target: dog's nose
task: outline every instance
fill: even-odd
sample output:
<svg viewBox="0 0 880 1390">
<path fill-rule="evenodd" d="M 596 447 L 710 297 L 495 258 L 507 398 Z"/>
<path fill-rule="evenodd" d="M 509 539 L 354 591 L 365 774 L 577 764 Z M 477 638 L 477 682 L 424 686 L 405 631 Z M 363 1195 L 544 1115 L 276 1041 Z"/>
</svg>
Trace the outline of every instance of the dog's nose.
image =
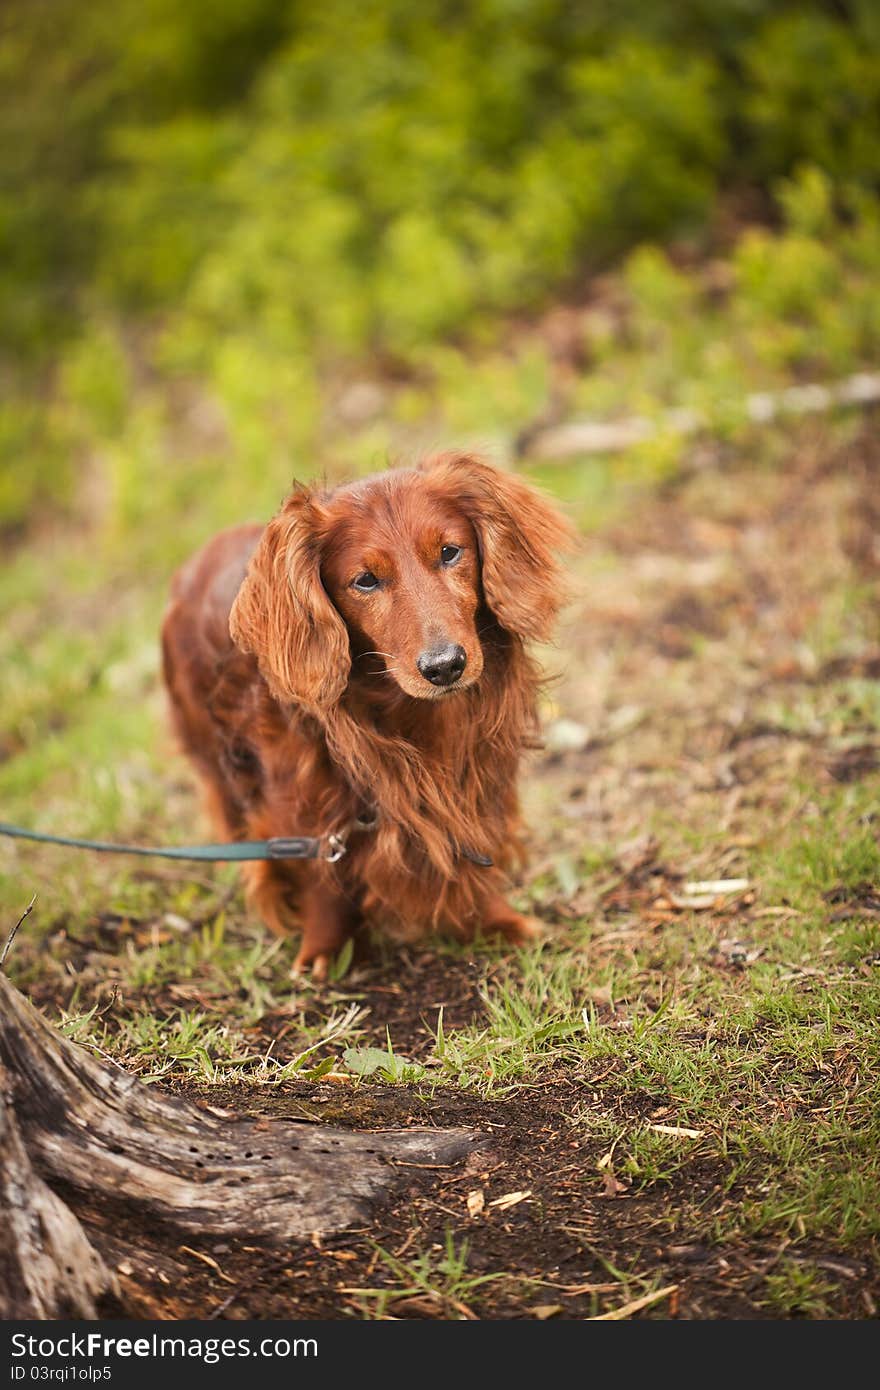
<svg viewBox="0 0 880 1390">
<path fill-rule="evenodd" d="M 457 644 L 447 644 L 442 646 L 437 646 L 421 654 L 417 661 L 418 669 L 427 680 L 438 687 L 450 686 L 459 680 L 466 666 L 467 657 L 463 648 Z"/>
</svg>

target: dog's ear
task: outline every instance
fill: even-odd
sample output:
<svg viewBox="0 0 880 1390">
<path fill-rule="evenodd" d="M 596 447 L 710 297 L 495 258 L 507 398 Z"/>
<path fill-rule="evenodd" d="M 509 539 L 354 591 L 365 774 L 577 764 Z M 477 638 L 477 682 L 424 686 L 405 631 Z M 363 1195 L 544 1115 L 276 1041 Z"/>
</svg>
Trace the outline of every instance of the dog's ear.
<svg viewBox="0 0 880 1390">
<path fill-rule="evenodd" d="M 350 673 L 350 654 L 347 628 L 323 587 L 320 574 L 321 531 L 319 507 L 310 491 L 298 486 L 266 528 L 253 555 L 230 614 L 230 634 L 242 651 L 253 653 L 274 697 L 283 702 L 296 701 L 317 710 L 334 704 L 345 689 Z"/>
<path fill-rule="evenodd" d="M 476 455 L 461 453 L 436 454 L 421 465 L 424 471 L 464 508 L 476 532 L 480 550 L 483 589 L 487 604 L 503 628 L 524 639 L 545 640 L 550 636 L 559 611 L 567 596 L 560 557 L 575 547 L 575 530 L 553 503 L 525 480 L 495 467 Z"/>
</svg>

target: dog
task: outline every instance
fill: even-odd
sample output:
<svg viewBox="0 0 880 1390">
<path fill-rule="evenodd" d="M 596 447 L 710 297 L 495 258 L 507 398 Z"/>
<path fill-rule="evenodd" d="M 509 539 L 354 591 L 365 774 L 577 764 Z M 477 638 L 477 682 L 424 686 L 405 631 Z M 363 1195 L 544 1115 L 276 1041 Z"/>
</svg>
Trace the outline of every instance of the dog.
<svg viewBox="0 0 880 1390">
<path fill-rule="evenodd" d="M 436 931 L 470 941 L 480 932 L 520 944 L 538 929 L 504 900 L 504 876 L 523 860 L 516 779 L 523 752 L 535 744 L 541 671 L 525 643 L 549 639 L 564 596 L 560 558 L 573 542 L 573 530 L 557 508 L 528 483 L 474 455 L 453 451 L 330 489 L 296 485 L 268 526 L 240 525 L 215 536 L 176 573 L 162 626 L 163 673 L 178 739 L 200 777 L 211 818 L 224 841 L 307 835 L 336 850 L 317 859 L 254 861 L 243 866 L 248 902 L 274 933 L 302 933 L 293 970 L 325 979 L 330 961 L 360 926 L 374 922 L 402 942 Z"/>
</svg>

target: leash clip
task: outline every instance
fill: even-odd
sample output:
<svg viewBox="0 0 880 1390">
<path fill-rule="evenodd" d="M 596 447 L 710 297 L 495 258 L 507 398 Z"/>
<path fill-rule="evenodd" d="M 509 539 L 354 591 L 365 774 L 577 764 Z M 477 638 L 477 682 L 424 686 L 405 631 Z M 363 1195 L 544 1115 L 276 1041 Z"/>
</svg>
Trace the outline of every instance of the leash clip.
<svg viewBox="0 0 880 1390">
<path fill-rule="evenodd" d="M 354 832 L 365 832 L 375 829 L 379 822 L 377 811 L 373 811 L 366 815 L 357 817 L 350 821 L 337 832 L 328 834 L 325 838 L 325 849 L 321 856 L 327 863 L 337 863 L 347 852 L 347 842 L 350 835 Z"/>
</svg>

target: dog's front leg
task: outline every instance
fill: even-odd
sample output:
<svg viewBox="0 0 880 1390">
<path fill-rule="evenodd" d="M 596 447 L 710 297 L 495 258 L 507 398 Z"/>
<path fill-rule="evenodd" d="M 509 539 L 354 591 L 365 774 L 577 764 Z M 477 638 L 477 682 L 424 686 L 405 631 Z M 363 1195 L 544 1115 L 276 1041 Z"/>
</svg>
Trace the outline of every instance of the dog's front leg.
<svg viewBox="0 0 880 1390">
<path fill-rule="evenodd" d="M 302 934 L 300 946 L 290 974 L 296 978 L 310 968 L 312 978 L 318 981 L 326 980 L 330 963 L 334 957 L 354 933 L 359 915 L 356 906 L 337 884 L 323 877 L 302 889 L 297 913 Z"/>
</svg>

